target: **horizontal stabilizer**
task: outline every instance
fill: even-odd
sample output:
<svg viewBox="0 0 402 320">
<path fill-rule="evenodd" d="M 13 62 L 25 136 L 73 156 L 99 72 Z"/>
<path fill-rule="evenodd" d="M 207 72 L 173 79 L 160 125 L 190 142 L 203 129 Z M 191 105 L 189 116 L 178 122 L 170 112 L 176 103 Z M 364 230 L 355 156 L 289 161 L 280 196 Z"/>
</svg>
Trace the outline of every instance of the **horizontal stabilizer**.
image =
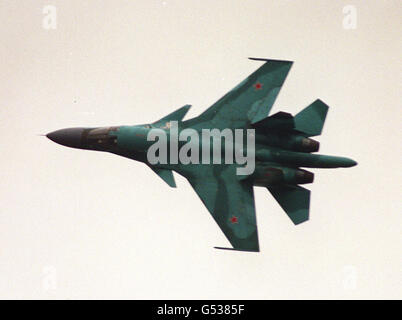
<svg viewBox="0 0 402 320">
<path fill-rule="evenodd" d="M 175 188 L 176 186 L 176 185 L 173 174 L 171 170 L 163 169 L 156 168 L 150 167 L 155 173 L 167 183 L 170 187 Z"/>
<path fill-rule="evenodd" d="M 279 186 L 277 187 L 268 187 L 268 189 L 273 196 L 282 208 L 287 214 L 294 224 L 298 224 L 303 222 L 309 219 L 310 191 L 306 189 L 299 186 Z"/>
<path fill-rule="evenodd" d="M 329 107 L 323 102 L 319 98 L 311 104 L 300 112 L 294 117 L 295 129 L 304 133 L 308 136 L 316 136 L 321 134 L 326 117 L 327 113 Z"/>
<path fill-rule="evenodd" d="M 186 105 L 171 113 L 159 120 L 154 123 L 155 124 L 164 123 L 170 121 L 181 121 L 184 117 L 188 111 L 191 107 L 191 105 Z"/>
</svg>

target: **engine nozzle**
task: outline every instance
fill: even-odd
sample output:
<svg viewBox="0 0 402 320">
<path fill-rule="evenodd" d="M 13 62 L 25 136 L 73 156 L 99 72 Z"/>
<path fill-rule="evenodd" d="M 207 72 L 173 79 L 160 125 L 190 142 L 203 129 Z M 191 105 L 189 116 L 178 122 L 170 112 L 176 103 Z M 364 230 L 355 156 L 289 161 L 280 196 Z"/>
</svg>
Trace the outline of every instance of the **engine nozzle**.
<svg viewBox="0 0 402 320">
<path fill-rule="evenodd" d="M 302 138 L 301 142 L 299 145 L 300 151 L 307 152 L 315 152 L 319 151 L 319 147 L 320 145 L 318 141 L 308 138 Z"/>
</svg>

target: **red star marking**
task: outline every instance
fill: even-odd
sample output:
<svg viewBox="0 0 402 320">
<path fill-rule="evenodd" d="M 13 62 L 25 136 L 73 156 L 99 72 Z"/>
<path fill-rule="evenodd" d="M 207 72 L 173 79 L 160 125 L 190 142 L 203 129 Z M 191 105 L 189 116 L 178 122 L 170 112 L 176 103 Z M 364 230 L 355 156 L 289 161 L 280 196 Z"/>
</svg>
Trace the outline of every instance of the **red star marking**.
<svg viewBox="0 0 402 320">
<path fill-rule="evenodd" d="M 233 223 L 231 224 L 238 223 L 238 218 L 235 216 L 234 216 L 230 218 L 230 222 Z"/>
<path fill-rule="evenodd" d="M 259 82 L 257 82 L 254 86 L 256 90 L 260 90 L 262 88 L 262 84 Z"/>
</svg>

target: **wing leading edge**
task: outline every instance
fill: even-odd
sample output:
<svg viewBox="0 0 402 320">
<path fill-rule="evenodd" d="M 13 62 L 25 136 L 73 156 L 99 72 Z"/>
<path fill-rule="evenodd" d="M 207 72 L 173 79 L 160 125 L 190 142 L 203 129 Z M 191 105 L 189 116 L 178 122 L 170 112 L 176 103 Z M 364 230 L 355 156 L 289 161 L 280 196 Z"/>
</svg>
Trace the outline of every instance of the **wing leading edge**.
<svg viewBox="0 0 402 320">
<path fill-rule="evenodd" d="M 255 60 L 261 60 L 266 61 L 262 66 L 250 75 L 233 89 L 226 94 L 197 118 L 200 122 L 211 121 L 211 126 L 218 129 L 231 128 L 238 128 L 246 126 L 249 122 L 254 123 L 261 120 L 266 117 L 269 113 L 284 82 L 293 63 L 289 61 L 249 58 Z"/>
</svg>

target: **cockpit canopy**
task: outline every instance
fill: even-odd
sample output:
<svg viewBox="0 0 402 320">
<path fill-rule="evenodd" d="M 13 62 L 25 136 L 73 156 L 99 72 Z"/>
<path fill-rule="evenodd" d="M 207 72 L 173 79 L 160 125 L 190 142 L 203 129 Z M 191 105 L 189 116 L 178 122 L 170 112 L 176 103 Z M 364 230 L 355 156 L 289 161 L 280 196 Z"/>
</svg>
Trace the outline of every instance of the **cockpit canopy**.
<svg viewBox="0 0 402 320">
<path fill-rule="evenodd" d="M 87 134 L 86 141 L 89 146 L 98 149 L 98 148 L 103 149 L 109 149 L 117 145 L 117 136 L 118 135 L 114 134 L 118 129 L 120 127 L 101 127 L 97 128 L 94 128 L 89 130 Z"/>
</svg>

